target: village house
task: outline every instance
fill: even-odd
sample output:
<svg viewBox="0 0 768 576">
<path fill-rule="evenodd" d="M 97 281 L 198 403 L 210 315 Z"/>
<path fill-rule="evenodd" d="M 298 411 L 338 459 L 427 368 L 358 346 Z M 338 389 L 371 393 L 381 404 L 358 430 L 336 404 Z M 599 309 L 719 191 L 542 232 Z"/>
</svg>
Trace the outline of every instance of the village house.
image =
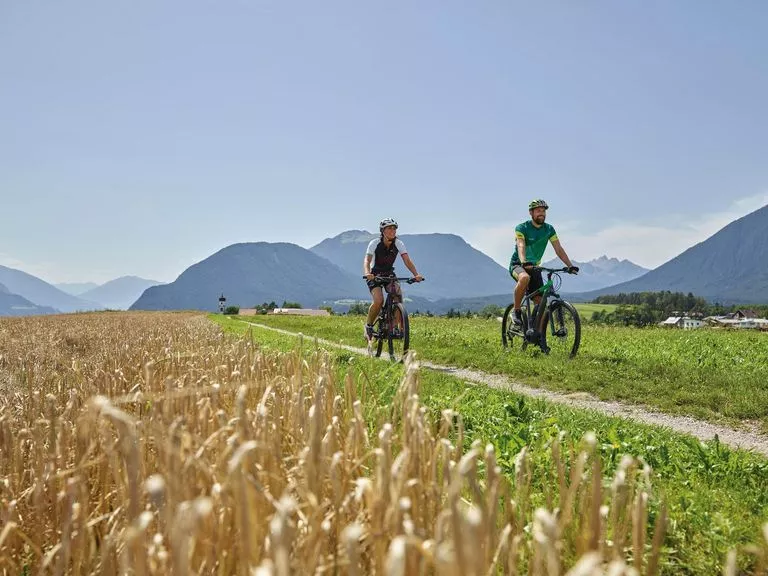
<svg viewBox="0 0 768 576">
<path fill-rule="evenodd" d="M 726 328 L 753 329 L 768 330 L 768 319 L 759 318 L 757 313 L 753 310 L 749 309 L 740 309 L 724 315 L 702 318 L 700 314 L 693 313 L 689 314 L 685 314 L 678 312 L 673 312 L 671 316 L 659 323 L 661 327 L 684 329 L 689 330 L 699 328 L 703 326 Z"/>
<path fill-rule="evenodd" d="M 728 328 L 753 329 L 768 330 L 768 319 L 759 318 L 756 312 L 750 309 L 741 309 L 728 314 L 717 316 L 711 316 L 704 319 L 707 325 L 715 327 Z"/>
<path fill-rule="evenodd" d="M 732 313 L 726 315 L 726 317 L 733 319 L 741 320 L 750 319 L 758 319 L 758 314 L 754 310 L 748 309 L 740 309 Z"/>
<path fill-rule="evenodd" d="M 658 324 L 663 327 L 678 328 L 688 330 L 695 329 L 701 327 L 704 323 L 701 319 L 684 316 L 671 316 Z"/>
<path fill-rule="evenodd" d="M 270 310 L 268 314 L 296 315 L 317 316 L 329 316 L 330 314 L 327 310 L 321 309 L 288 308 L 275 308 L 274 310 Z M 249 308 L 245 309 L 241 308 L 238 315 L 247 316 L 257 315 L 261 313 L 257 308 Z"/>
</svg>

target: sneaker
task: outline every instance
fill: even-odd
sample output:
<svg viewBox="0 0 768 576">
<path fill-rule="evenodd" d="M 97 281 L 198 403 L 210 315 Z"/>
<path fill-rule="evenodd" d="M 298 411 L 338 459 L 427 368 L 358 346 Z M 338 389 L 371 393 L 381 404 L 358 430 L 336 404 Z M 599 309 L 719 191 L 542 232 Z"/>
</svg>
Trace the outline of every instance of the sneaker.
<svg viewBox="0 0 768 576">
<path fill-rule="evenodd" d="M 519 311 L 515 310 L 514 312 L 513 310 L 512 320 L 515 327 L 519 329 L 522 328 L 522 318 L 521 311 Z"/>
<path fill-rule="evenodd" d="M 367 340 L 370 341 L 373 339 L 374 329 L 375 328 L 371 325 L 366 323 L 365 326 L 364 331 L 364 335 Z"/>
<path fill-rule="evenodd" d="M 508 338 L 512 338 L 523 335 L 522 318 L 513 313 L 511 316 L 510 322 L 507 327 L 507 334 Z"/>
</svg>

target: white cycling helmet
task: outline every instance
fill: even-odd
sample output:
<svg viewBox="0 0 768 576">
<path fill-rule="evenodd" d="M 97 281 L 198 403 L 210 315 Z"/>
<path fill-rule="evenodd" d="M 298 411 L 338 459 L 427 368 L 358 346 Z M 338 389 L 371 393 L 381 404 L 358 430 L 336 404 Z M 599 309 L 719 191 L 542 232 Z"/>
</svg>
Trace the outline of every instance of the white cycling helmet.
<svg viewBox="0 0 768 576">
<path fill-rule="evenodd" d="M 381 221 L 379 226 L 380 232 L 383 232 L 384 228 L 385 228 L 389 226 L 393 226 L 397 229 L 398 228 L 398 224 L 397 223 L 394 219 L 390 218 L 386 218 Z"/>
</svg>

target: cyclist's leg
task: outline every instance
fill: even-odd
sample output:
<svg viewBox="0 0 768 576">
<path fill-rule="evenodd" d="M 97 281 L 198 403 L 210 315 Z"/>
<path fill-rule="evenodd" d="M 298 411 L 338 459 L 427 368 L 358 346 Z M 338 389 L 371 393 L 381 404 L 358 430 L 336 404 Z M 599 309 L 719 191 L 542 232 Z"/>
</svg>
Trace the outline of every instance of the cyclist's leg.
<svg viewBox="0 0 768 576">
<path fill-rule="evenodd" d="M 522 266 L 515 266 L 509 271 L 516 283 L 514 294 L 514 311 L 520 311 L 523 299 L 528 287 L 530 280 L 529 274 L 524 270 Z"/>
<path fill-rule="evenodd" d="M 542 274 L 540 270 L 536 270 L 531 273 L 530 278 L 527 289 L 528 295 L 533 295 L 532 298 L 534 304 L 538 304 L 541 300 L 541 294 L 536 292 L 544 285 Z"/>
<path fill-rule="evenodd" d="M 382 287 L 375 285 L 374 281 L 369 281 L 368 283 L 372 299 L 372 302 L 369 308 L 368 315 L 366 320 L 365 333 L 366 338 L 369 340 L 373 337 L 373 326 L 384 302 Z"/>
<path fill-rule="evenodd" d="M 511 276 L 516 280 L 516 284 L 514 292 L 513 311 L 512 316 L 513 324 L 518 328 L 522 326 L 522 312 L 521 308 L 523 299 L 526 293 L 530 293 L 530 286 L 531 276 L 525 271 L 523 267 L 518 265 L 513 267 L 510 271 Z"/>
<path fill-rule="evenodd" d="M 537 307 L 540 303 L 542 299 L 541 293 L 537 292 L 544 284 L 542 274 L 540 270 L 532 271 L 527 291 L 531 298 L 534 304 L 534 309 L 532 313 L 533 316 L 530 322 L 534 322 L 537 314 Z"/>
<path fill-rule="evenodd" d="M 372 300 L 367 317 L 367 323 L 371 325 L 374 323 L 380 311 L 384 301 L 382 286 L 376 286 L 370 289 Z"/>
</svg>

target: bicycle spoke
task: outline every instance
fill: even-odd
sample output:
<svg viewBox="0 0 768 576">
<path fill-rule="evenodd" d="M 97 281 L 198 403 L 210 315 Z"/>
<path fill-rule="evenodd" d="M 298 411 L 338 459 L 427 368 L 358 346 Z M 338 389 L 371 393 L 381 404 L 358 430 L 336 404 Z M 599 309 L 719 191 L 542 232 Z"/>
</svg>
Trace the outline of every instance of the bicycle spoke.
<svg viewBox="0 0 768 576">
<path fill-rule="evenodd" d="M 386 338 L 385 321 L 380 315 L 374 325 L 374 330 L 373 339 L 371 343 L 371 348 L 373 349 L 375 357 L 380 357 L 383 349 L 384 342 Z"/>
<path fill-rule="evenodd" d="M 513 321 L 513 305 L 509 305 L 503 316 L 501 329 L 502 335 L 502 345 L 506 348 L 518 348 L 523 350 L 528 346 L 524 336 L 525 330 L 528 324 L 527 314 L 524 309 L 522 312 L 522 324 L 518 328 Z"/>
<path fill-rule="evenodd" d="M 397 361 L 402 360 L 409 347 L 409 325 L 408 316 L 404 306 L 400 303 L 395 303 L 392 307 L 392 314 L 390 318 L 391 328 L 389 332 L 388 343 L 388 347 L 391 359 Z"/>
<path fill-rule="evenodd" d="M 580 344 L 580 334 L 581 328 L 579 316 L 575 308 L 566 302 L 559 301 L 554 303 L 545 312 L 543 329 L 545 334 L 544 343 L 549 349 L 549 354 L 564 357 L 571 357 L 575 355 Z"/>
</svg>

